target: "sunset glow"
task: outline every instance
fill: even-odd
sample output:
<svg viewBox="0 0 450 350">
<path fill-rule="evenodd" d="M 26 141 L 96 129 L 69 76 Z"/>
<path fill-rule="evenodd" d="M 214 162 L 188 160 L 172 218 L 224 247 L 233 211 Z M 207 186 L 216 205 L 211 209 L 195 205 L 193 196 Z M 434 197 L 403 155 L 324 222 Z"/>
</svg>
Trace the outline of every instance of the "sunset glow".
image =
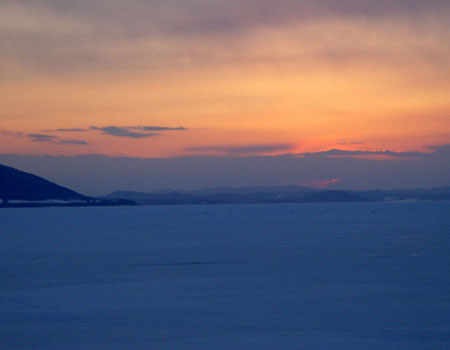
<svg viewBox="0 0 450 350">
<path fill-rule="evenodd" d="M 450 48 L 448 44 L 450 5 L 440 1 L 413 1 L 407 9 L 402 2 L 343 1 L 337 3 L 326 1 L 193 1 L 103 1 L 90 5 L 84 2 L 40 0 L 31 3 L 24 1 L 5 1 L 0 4 L 0 38 L 3 49 L 0 58 L 0 147 L 3 154 L 64 155 L 98 154 L 150 158 L 177 157 L 191 155 L 234 156 L 290 154 L 325 151 L 331 149 L 378 151 L 430 151 L 429 146 L 448 144 L 450 139 Z"/>
</svg>

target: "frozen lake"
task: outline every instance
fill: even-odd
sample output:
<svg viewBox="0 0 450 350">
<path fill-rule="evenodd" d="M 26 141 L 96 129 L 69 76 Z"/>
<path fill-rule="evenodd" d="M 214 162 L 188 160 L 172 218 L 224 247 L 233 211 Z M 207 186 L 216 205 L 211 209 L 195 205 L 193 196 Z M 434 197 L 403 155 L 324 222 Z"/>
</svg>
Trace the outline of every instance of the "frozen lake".
<svg viewBox="0 0 450 350">
<path fill-rule="evenodd" d="M 142 207 L 0 209 L 0 350 L 34 349 L 147 349 L 346 349 L 406 349 L 450 349 L 450 203 L 394 203 Z"/>
</svg>

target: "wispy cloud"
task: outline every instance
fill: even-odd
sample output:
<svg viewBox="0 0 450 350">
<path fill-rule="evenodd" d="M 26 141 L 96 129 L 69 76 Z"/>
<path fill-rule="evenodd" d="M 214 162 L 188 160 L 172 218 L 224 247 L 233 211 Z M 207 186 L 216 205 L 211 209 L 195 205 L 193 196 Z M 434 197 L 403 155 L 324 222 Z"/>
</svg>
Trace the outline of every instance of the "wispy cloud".
<svg viewBox="0 0 450 350">
<path fill-rule="evenodd" d="M 24 137 L 25 135 L 24 133 L 17 131 L 4 130 L 0 130 L 0 135 L 10 136 L 17 137 Z"/>
<path fill-rule="evenodd" d="M 28 136 L 32 141 L 37 142 L 54 142 L 54 141 L 59 138 L 56 136 L 45 134 L 28 134 Z"/>
<path fill-rule="evenodd" d="M 189 130 L 186 128 L 181 126 L 177 127 L 173 127 L 155 126 L 132 126 L 126 128 L 134 130 L 151 131 L 184 131 Z"/>
<path fill-rule="evenodd" d="M 169 67 L 173 70 L 173 63 L 194 62 L 213 62 L 224 56 L 221 52 L 223 45 L 222 39 L 230 39 L 235 43 L 249 37 L 260 28 L 278 28 L 295 24 L 322 21 L 326 18 L 338 20 L 365 18 L 364 24 L 373 18 L 376 22 L 381 17 L 398 17 L 402 18 L 410 16 L 415 28 L 419 24 L 415 17 L 421 14 L 434 14 L 433 27 L 439 27 L 441 20 L 443 28 L 438 31 L 445 33 L 448 27 L 445 16 L 449 9 L 448 0 L 409 0 L 407 7 L 404 0 L 278 0 L 221 0 L 207 1 L 203 0 L 165 1 L 133 0 L 133 7 L 125 0 L 116 0 L 111 7 L 108 1 L 17 0 L 0 2 L 0 36 L 5 35 L 6 52 L 1 54 L 11 67 L 22 66 L 25 73 L 29 70 L 37 70 L 46 74 L 65 74 L 76 71 L 107 69 L 151 69 Z M 235 59 L 242 60 L 249 43 L 245 42 L 238 50 L 227 50 L 231 60 Z M 345 50 L 331 50 L 332 61 L 354 57 Z M 373 48 L 363 55 L 362 60 L 370 59 L 376 52 L 387 53 L 383 46 L 378 51 Z M 210 40 L 207 50 L 199 49 L 198 41 L 203 39 Z M 321 40 L 319 30 L 311 38 L 327 44 L 328 35 Z M 430 41 L 430 35 L 417 30 L 415 35 L 423 35 Z M 426 52 L 433 57 L 431 49 L 437 45 L 429 45 Z M 282 57 L 278 55 L 273 58 L 278 62 Z M 5 68 L 4 74 L 14 74 Z M 319 56 L 328 57 L 329 53 L 323 53 Z M 163 50 L 161 40 L 166 40 Z M 402 62 L 405 55 L 400 55 Z"/>
<path fill-rule="evenodd" d="M 92 126 L 88 130 L 94 130 L 101 131 L 103 134 L 113 136 L 131 138 L 145 138 L 159 136 L 162 134 L 154 131 L 162 132 L 167 131 L 184 131 L 189 129 L 181 126 L 177 127 L 155 126 L 108 126 L 104 127 Z"/>
<path fill-rule="evenodd" d="M 88 145 L 89 143 L 83 140 L 67 139 L 62 139 L 57 136 L 46 134 L 34 134 L 32 133 L 27 135 L 30 139 L 31 141 L 36 142 L 46 142 L 56 144 L 63 144 L 82 145 Z"/>
<path fill-rule="evenodd" d="M 438 152 L 446 153 L 450 153 L 450 144 L 444 144 L 440 145 L 432 145 L 427 147 L 435 153 L 440 153 Z"/>
<path fill-rule="evenodd" d="M 89 129 L 81 128 L 58 128 L 56 129 L 44 129 L 40 130 L 40 132 L 45 133 L 49 133 L 70 132 L 85 132 L 89 131 Z"/>
<path fill-rule="evenodd" d="M 45 132 L 87 132 L 91 130 L 95 130 L 100 131 L 107 135 L 122 137 L 138 138 L 142 138 L 155 136 L 159 136 L 160 134 L 152 132 L 160 131 L 158 132 L 167 131 L 184 131 L 189 130 L 185 127 L 181 126 L 176 127 L 160 126 L 155 126 L 139 125 L 137 126 L 106 126 L 104 127 L 92 126 L 88 128 L 61 128 L 46 130 L 42 130 Z"/>
<path fill-rule="evenodd" d="M 39 29 L 43 30 L 59 29 L 66 35 L 86 28 L 100 30 L 102 25 L 107 27 L 102 31 L 114 30 L 112 34 L 121 33 L 131 35 L 139 35 L 162 32 L 168 34 L 188 35 L 194 33 L 207 31 L 212 32 L 237 31 L 263 24 L 274 24 L 333 16 L 369 16 L 416 13 L 428 10 L 447 8 L 448 2 L 444 0 L 408 0 L 408 6 L 401 0 L 339 0 L 279 0 L 275 2 L 271 0 L 216 0 L 212 3 L 208 0 L 185 0 L 181 3 L 170 1 L 157 1 L 133 0 L 134 7 L 129 5 L 129 1 L 123 0 L 116 0 L 114 8 L 110 6 L 108 1 L 82 1 L 36 0 L 32 2 L 37 6 L 31 7 L 34 12 L 41 16 L 47 15 L 53 21 L 44 25 L 32 22 L 27 25 L 10 21 L 5 23 L 20 31 Z M 30 9 L 22 4 L 30 2 L 25 0 L 15 0 L 15 6 L 5 4 L 4 8 L 14 13 Z M 59 15 L 59 19 L 52 18 Z"/>
<path fill-rule="evenodd" d="M 237 146 L 229 145 L 207 146 L 202 146 L 188 147 L 183 150 L 194 153 L 207 153 L 231 155 L 251 155 L 266 154 L 276 152 L 293 150 L 294 146 L 293 144 L 285 143 L 281 143 L 279 144 L 267 144 L 247 145 Z"/>
<path fill-rule="evenodd" d="M 79 128 L 59 128 L 52 131 L 59 132 L 84 132 L 88 131 L 87 129 Z"/>
<path fill-rule="evenodd" d="M 356 141 L 348 142 L 343 141 L 338 143 L 340 145 L 365 145 L 365 143 Z"/>
<path fill-rule="evenodd" d="M 82 145 L 88 145 L 89 143 L 83 140 L 67 139 L 59 139 L 56 143 L 61 144 L 65 144 Z"/>
<path fill-rule="evenodd" d="M 138 125 L 139 126 L 107 126 L 103 127 L 95 126 L 91 126 L 88 128 L 61 128 L 41 130 L 45 133 L 32 133 L 26 134 L 20 131 L 0 130 L 0 135 L 4 135 L 18 137 L 27 137 L 34 142 L 45 142 L 59 144 L 88 145 L 89 143 L 83 140 L 73 139 L 65 139 L 55 135 L 49 134 L 50 133 L 86 133 L 92 131 L 100 131 L 102 134 L 111 136 L 136 139 L 153 137 L 162 135 L 161 132 L 170 131 L 185 131 L 190 129 L 182 126 L 175 127 Z"/>
<path fill-rule="evenodd" d="M 34 142 L 44 142 L 56 144 L 61 144 L 84 145 L 88 145 L 89 143 L 83 140 L 71 139 L 65 139 L 58 136 L 48 134 L 38 133 L 32 133 L 26 134 L 20 131 L 0 130 L 0 135 L 4 135 L 11 136 L 19 138 L 27 137 Z"/>
<path fill-rule="evenodd" d="M 90 129 L 93 130 L 97 130 L 102 132 L 103 134 L 112 136 L 130 138 L 145 138 L 159 136 L 161 135 L 157 133 L 147 132 L 138 132 L 134 131 L 128 127 L 124 127 L 110 126 L 103 127 L 91 126 Z"/>
<path fill-rule="evenodd" d="M 375 156 L 379 156 L 401 158 L 415 158 L 422 157 L 427 154 L 422 152 L 416 151 L 402 151 L 380 150 L 351 150 L 333 149 L 329 149 L 331 150 L 316 152 L 312 152 L 300 153 L 296 156 L 305 157 L 352 157 Z"/>
</svg>

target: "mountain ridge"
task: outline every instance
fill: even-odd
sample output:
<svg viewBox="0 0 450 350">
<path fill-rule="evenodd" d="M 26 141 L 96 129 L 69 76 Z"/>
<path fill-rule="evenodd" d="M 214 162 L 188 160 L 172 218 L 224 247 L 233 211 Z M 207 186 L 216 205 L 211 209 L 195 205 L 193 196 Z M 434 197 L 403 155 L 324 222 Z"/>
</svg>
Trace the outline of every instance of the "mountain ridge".
<svg viewBox="0 0 450 350">
<path fill-rule="evenodd" d="M 441 201 L 450 200 L 450 187 L 445 187 L 425 189 L 405 189 L 360 191 L 348 190 L 317 189 L 291 185 L 292 186 L 280 186 L 228 187 L 212 187 L 190 191 L 182 191 L 166 189 L 162 191 L 148 192 L 126 191 L 116 191 L 102 197 L 106 199 L 131 199 L 142 205 L 185 204 L 228 204 L 273 203 L 312 203 L 335 202 L 378 202 L 412 200 L 422 201 L 427 200 Z"/>
<path fill-rule="evenodd" d="M 0 207 L 32 207 L 55 206 L 96 206 L 132 204 L 132 202 L 126 199 L 108 200 L 86 196 L 33 174 L 21 171 L 11 167 L 0 164 Z"/>
<path fill-rule="evenodd" d="M 136 191 L 116 191 L 101 197 L 89 197 L 30 173 L 24 172 L 11 167 L 0 164 L 0 207 L 28 207 L 51 206 L 99 206 L 122 205 L 186 205 L 209 204 L 257 204 L 280 203 L 313 203 L 378 202 L 414 200 L 419 201 L 450 201 L 450 187 L 382 190 L 359 191 L 347 190 L 318 189 L 292 185 L 280 186 L 215 187 L 211 187 L 189 191 L 166 189 L 149 193 Z"/>
</svg>

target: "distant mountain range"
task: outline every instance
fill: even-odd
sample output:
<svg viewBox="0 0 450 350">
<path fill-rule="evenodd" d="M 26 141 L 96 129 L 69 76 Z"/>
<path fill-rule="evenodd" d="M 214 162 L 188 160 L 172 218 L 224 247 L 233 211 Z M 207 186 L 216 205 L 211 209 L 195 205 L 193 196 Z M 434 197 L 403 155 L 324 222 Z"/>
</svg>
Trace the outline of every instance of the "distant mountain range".
<svg viewBox="0 0 450 350">
<path fill-rule="evenodd" d="M 234 187 L 218 187 L 208 188 L 192 191 L 179 191 L 167 189 L 149 193 L 125 191 L 118 191 L 102 197 L 96 198 L 83 195 L 42 178 L 4 165 L 0 165 L 0 207 L 28 207 L 51 206 L 100 206 L 123 205 L 174 205 L 217 204 L 296 203 L 349 202 L 372 202 L 413 200 L 418 201 L 450 201 L 450 187 L 423 189 L 406 189 L 363 191 L 337 190 L 326 190 L 295 186 L 261 186 L 232 188 Z"/>
<path fill-rule="evenodd" d="M 7 166 L 0 165 L 0 207 L 31 207 L 54 206 L 98 206 L 115 205 L 136 204 L 135 202 L 125 199 L 115 200 L 117 199 L 101 199 L 85 196 L 69 189 L 58 185 L 35 175 L 23 172 Z"/>
<path fill-rule="evenodd" d="M 208 188 L 192 191 L 177 191 L 168 189 L 149 193 L 126 191 L 120 191 L 114 192 L 101 198 L 113 200 L 120 199 L 127 199 L 132 200 L 142 205 L 202 204 L 239 204 L 262 203 L 306 203 L 341 202 L 371 202 L 394 201 L 426 201 L 445 201 L 450 200 L 450 187 L 425 189 L 406 189 L 363 191 L 339 190 L 326 190 L 295 186 L 269 186 L 267 187 L 243 187 L 239 188 L 225 187 Z"/>
</svg>

